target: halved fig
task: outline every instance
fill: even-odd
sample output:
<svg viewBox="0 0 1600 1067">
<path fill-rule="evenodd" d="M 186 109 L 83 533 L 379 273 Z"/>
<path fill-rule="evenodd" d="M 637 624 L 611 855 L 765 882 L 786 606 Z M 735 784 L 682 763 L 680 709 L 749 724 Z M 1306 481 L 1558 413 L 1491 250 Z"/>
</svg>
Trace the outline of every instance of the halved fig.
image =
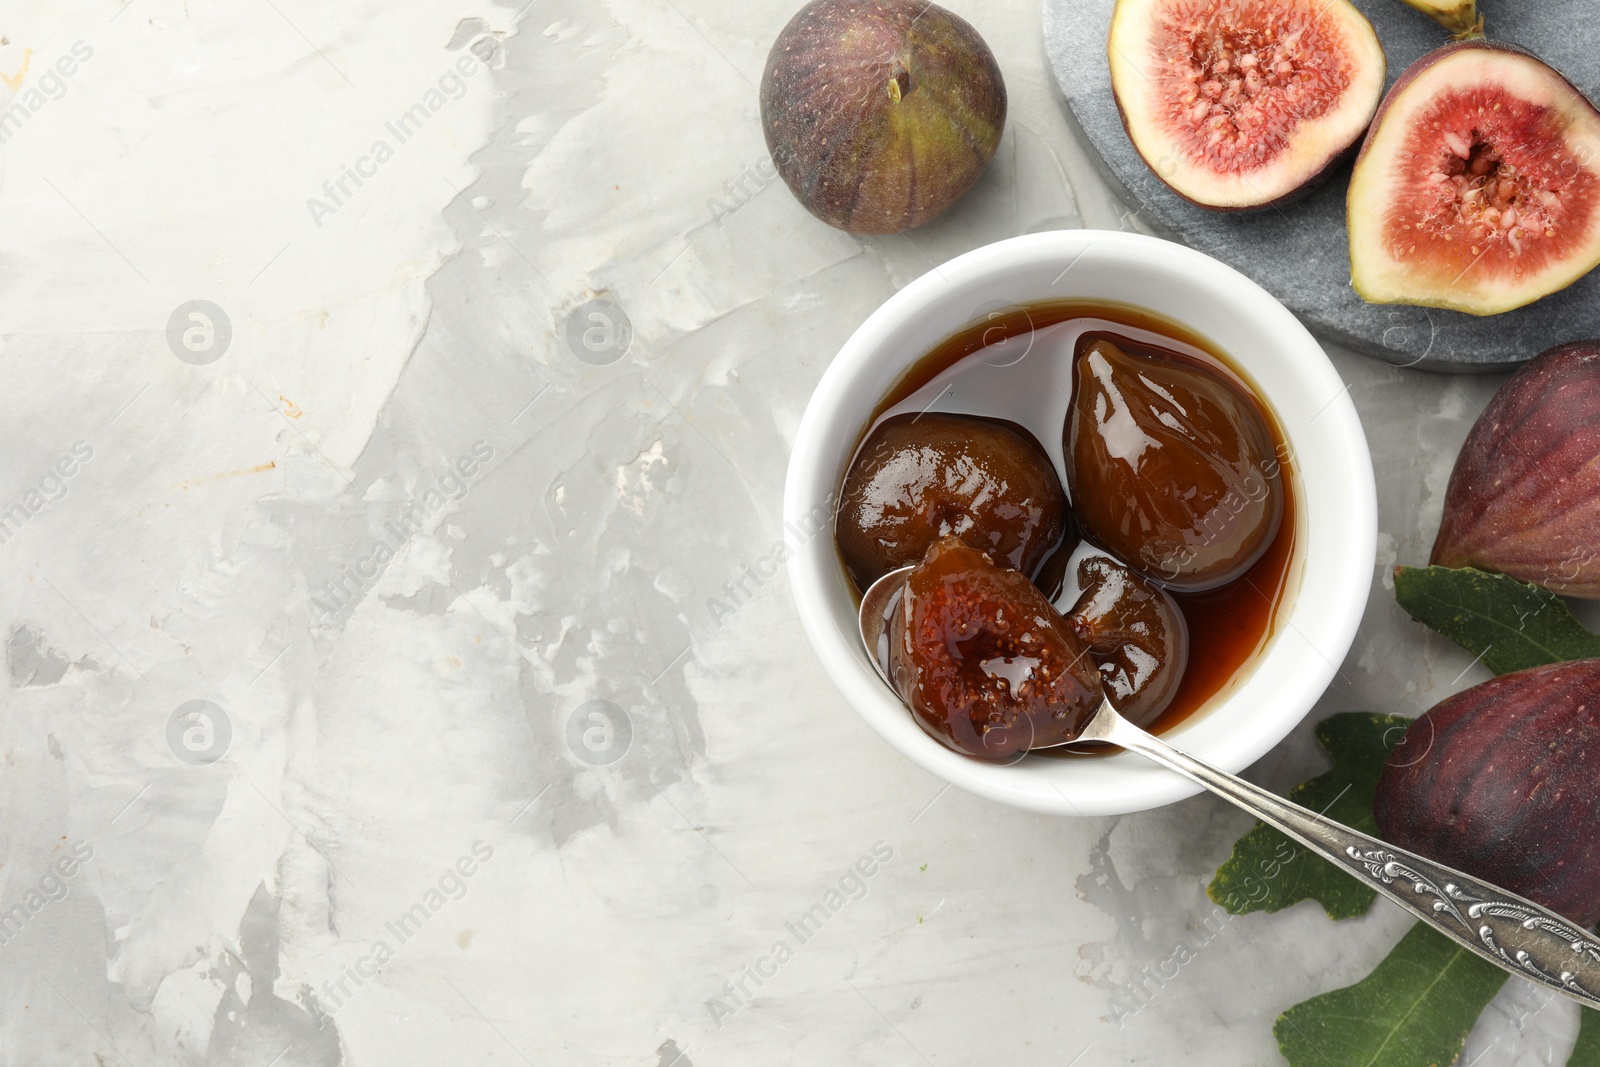
<svg viewBox="0 0 1600 1067">
<path fill-rule="evenodd" d="M 1476 10 L 1476 0 L 1403 0 L 1407 5 L 1425 14 L 1460 37 L 1482 32 L 1482 21 Z"/>
<path fill-rule="evenodd" d="M 908 576 L 902 601 L 890 624 L 891 675 L 922 729 L 948 747 L 982 759 L 1009 761 L 1032 749 L 1074 740 L 1099 708 L 1102 698 L 1100 676 L 1076 630 L 1021 572 L 998 567 L 989 556 L 952 537 L 937 541 Z"/>
<path fill-rule="evenodd" d="M 1475 41 L 1449 45 L 1421 58 L 1396 83 L 1385 100 L 1361 150 L 1349 185 L 1347 211 L 1353 285 L 1366 301 L 1447 308 L 1477 315 L 1493 315 L 1523 306 L 1572 284 L 1600 262 L 1600 112 L 1564 77 L 1536 57 L 1504 45 Z"/>
<path fill-rule="evenodd" d="M 1205 208 L 1237 210 L 1274 205 L 1306 192 L 1353 147 L 1367 127 L 1382 95 L 1386 69 L 1384 53 L 1370 24 L 1347 0 L 1117 0 L 1107 44 L 1113 90 L 1130 140 L 1157 175 L 1179 195 Z"/>
</svg>

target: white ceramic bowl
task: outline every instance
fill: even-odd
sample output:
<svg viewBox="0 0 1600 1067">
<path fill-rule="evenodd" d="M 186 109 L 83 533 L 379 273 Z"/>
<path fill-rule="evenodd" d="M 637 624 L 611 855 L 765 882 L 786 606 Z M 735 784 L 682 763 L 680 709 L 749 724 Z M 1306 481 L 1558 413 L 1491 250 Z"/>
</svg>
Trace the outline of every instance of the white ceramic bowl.
<svg viewBox="0 0 1600 1067">
<path fill-rule="evenodd" d="M 1291 313 L 1242 273 L 1184 246 L 1130 233 L 1078 229 L 1034 234 L 994 243 L 939 266 L 895 294 L 855 332 L 827 369 L 802 419 L 787 475 L 784 511 L 789 530 L 805 529 L 810 516 L 828 513 L 855 447 L 876 406 L 916 360 L 991 307 L 1055 299 L 1102 301 L 1143 307 L 1208 339 L 1250 377 L 1276 414 L 1293 456 L 1299 492 L 1295 557 L 1276 632 L 1226 689 L 1164 738 L 1227 771 L 1241 771 L 1283 739 L 1320 698 L 1350 647 L 1366 604 L 1375 560 L 1376 508 L 1373 473 L 1365 436 L 1347 390 L 1319 345 Z M 802 544 L 788 562 L 792 589 L 803 625 L 827 672 L 857 712 L 892 746 L 925 770 L 971 793 L 1034 811 L 1093 816 L 1141 811 L 1191 796 L 1200 790 L 1186 780 L 1127 752 L 1096 760 L 1029 757 L 1012 766 L 990 765 L 951 751 L 924 733 L 895 694 L 877 676 L 858 637 L 855 597 L 834 545 L 831 526 Z"/>
</svg>

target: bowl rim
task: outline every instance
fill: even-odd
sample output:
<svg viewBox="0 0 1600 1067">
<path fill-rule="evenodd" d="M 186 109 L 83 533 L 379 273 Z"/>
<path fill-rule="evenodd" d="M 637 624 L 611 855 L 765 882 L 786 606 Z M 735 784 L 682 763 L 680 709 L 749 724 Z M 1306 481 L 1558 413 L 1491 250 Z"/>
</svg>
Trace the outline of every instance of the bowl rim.
<svg viewBox="0 0 1600 1067">
<path fill-rule="evenodd" d="M 1033 233 L 981 246 L 932 269 L 893 294 L 852 333 L 822 375 L 799 424 L 785 481 L 784 527 L 794 537 L 822 505 L 831 509 L 842 474 L 838 440 L 848 434 L 851 452 L 866 424 L 841 425 L 864 376 L 887 379 L 872 398 L 873 406 L 924 351 L 882 355 L 916 316 L 1005 270 L 1056 268 L 1092 255 L 1170 275 L 1273 334 L 1289 376 L 1330 399 L 1311 420 L 1338 448 L 1318 447 L 1315 465 L 1334 467 L 1342 476 L 1337 487 L 1314 486 L 1299 463 L 1301 494 L 1296 556 L 1301 579 L 1279 612 L 1280 623 L 1267 645 L 1253 657 L 1249 673 L 1226 697 L 1165 733 L 1166 739 L 1227 771 L 1240 772 L 1282 741 L 1321 698 L 1353 643 L 1370 594 L 1376 560 L 1377 513 L 1375 480 L 1366 437 L 1348 389 L 1317 340 L 1279 301 L 1237 270 L 1187 246 L 1125 231 L 1084 229 Z M 925 734 L 873 670 L 856 635 L 853 611 L 846 626 L 837 609 L 838 582 L 848 583 L 833 542 L 831 521 L 791 549 L 787 573 L 801 623 L 828 676 L 855 711 L 898 752 L 937 777 L 969 792 L 1024 809 L 1055 814 L 1111 815 L 1158 807 L 1199 793 L 1199 785 L 1126 752 L 1094 761 L 1104 771 L 1065 771 L 1086 761 L 1029 759 L 1015 766 L 990 765 L 954 752 Z M 1313 430 L 1291 425 L 1253 367 L 1237 357 L 1233 360 L 1262 393 L 1292 449 Z M 1228 709 L 1263 696 L 1256 682 L 1275 678 L 1292 691 L 1252 714 Z M 1313 567 L 1305 545 L 1312 511 L 1329 524 Z M 1319 586 L 1337 600 L 1310 607 L 1300 596 L 1313 569 Z M 1156 315 L 1182 322 L 1170 312 L 1149 308 Z M 1019 305 L 1046 297 L 1022 296 Z M 1203 337 L 1213 332 L 1190 324 Z"/>
</svg>

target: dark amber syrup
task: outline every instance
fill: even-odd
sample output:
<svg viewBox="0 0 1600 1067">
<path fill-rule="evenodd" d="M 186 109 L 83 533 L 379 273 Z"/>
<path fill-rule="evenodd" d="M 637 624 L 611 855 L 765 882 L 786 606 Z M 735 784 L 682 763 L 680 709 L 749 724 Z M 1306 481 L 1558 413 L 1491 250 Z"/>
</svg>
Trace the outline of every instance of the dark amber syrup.
<svg viewBox="0 0 1600 1067">
<path fill-rule="evenodd" d="M 1224 689 L 1274 633 L 1293 570 L 1299 493 L 1286 440 L 1274 413 L 1245 374 L 1210 341 L 1181 326 L 1142 309 L 1115 304 L 1074 301 L 1048 301 L 1019 306 L 972 325 L 951 336 L 913 364 L 877 406 L 862 439 L 888 410 L 964 359 L 1008 339 L 1074 319 L 1095 319 L 1158 335 L 1172 342 L 1171 348 L 1096 328 L 1096 335 L 1111 336 L 1124 349 L 1199 367 L 1228 380 L 1259 409 L 1274 440 L 1285 494 L 1283 514 L 1278 533 L 1264 554 L 1241 578 L 1218 589 L 1192 594 L 1172 593 L 1189 625 L 1190 657 L 1181 685 L 1171 704 L 1147 729 L 1160 734 L 1183 722 Z M 1073 749 L 1050 749 L 1037 754 L 1073 755 Z M 1040 442 L 1048 449 L 1059 448 L 1059 438 Z"/>
</svg>

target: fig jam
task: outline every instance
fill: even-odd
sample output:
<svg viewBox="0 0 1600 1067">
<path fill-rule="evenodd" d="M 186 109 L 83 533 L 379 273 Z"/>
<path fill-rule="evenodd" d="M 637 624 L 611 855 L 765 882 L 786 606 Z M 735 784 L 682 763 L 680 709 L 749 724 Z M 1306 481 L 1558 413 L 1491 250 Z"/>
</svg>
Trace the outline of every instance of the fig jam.
<svg viewBox="0 0 1600 1067">
<path fill-rule="evenodd" d="M 1225 688 L 1256 651 L 1274 635 L 1280 605 L 1293 575 L 1298 490 L 1286 441 L 1275 417 L 1245 376 L 1209 341 L 1182 327 L 1143 310 L 1114 304 L 1056 301 L 1014 306 L 952 335 L 914 364 L 881 401 L 862 437 L 864 442 L 897 406 L 972 356 L 1002 367 L 1016 361 L 1011 352 L 1031 352 L 1030 332 L 1069 322 L 1083 335 L 1104 339 L 1143 359 L 1214 377 L 1257 414 L 1270 442 L 1264 464 L 1278 480 L 1281 515 L 1271 536 L 1251 551 L 1256 560 L 1225 584 L 1196 593 L 1166 588 L 1181 612 L 1188 634 L 1188 661 L 1169 705 L 1144 727 L 1159 734 L 1184 721 Z M 1070 538 L 1064 551 L 1043 565 L 1033 579 L 1048 595 L 1056 592 L 1052 582 L 1067 568 Z M 1082 755 L 1071 749 L 1053 749 L 1039 754 Z M 1074 360 L 1075 351 L 1059 352 L 1059 359 Z M 1058 358 L 1033 352 L 1025 358 Z M 1004 412 L 986 411 L 982 415 L 999 416 Z"/>
</svg>

